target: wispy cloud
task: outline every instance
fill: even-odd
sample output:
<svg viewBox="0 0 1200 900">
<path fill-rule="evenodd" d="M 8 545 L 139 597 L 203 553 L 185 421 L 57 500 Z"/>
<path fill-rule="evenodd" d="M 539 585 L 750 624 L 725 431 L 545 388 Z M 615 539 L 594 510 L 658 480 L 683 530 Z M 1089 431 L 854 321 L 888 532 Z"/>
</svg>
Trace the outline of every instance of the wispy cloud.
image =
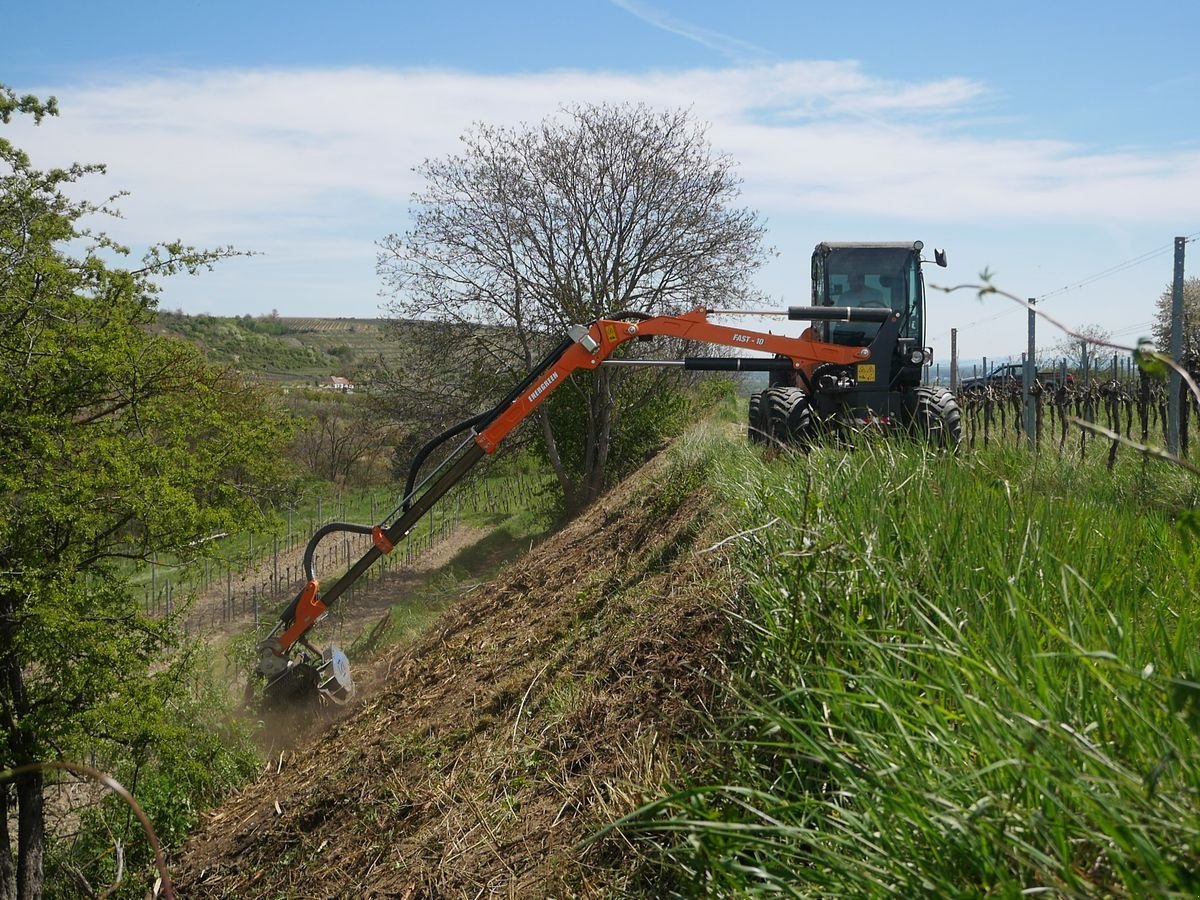
<svg viewBox="0 0 1200 900">
<path fill-rule="evenodd" d="M 756 62 L 771 59 L 773 54 L 755 45 L 730 36 L 701 27 L 664 12 L 652 5 L 631 0 L 610 0 L 612 4 L 624 10 L 652 27 L 687 39 L 715 51 L 734 63 Z"/>
</svg>

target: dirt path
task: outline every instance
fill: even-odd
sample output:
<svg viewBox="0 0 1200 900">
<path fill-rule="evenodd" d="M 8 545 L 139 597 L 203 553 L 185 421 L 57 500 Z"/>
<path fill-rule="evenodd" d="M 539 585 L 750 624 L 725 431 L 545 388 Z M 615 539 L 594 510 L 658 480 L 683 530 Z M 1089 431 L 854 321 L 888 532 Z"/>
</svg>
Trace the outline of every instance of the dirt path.
<svg viewBox="0 0 1200 900">
<path fill-rule="evenodd" d="M 489 529 L 461 525 L 429 549 L 415 555 L 411 563 L 385 569 L 379 562 L 370 572 L 370 578 L 356 585 L 352 592 L 340 599 L 330 617 L 340 642 L 347 643 L 379 619 L 388 608 L 403 599 L 405 592 L 421 584 L 456 556 L 491 533 Z M 226 585 L 215 583 L 196 597 L 186 616 L 189 633 L 197 634 L 211 646 L 220 646 L 232 638 L 255 630 L 255 610 L 251 608 L 229 608 Z M 237 574 L 238 591 L 246 584 L 269 583 L 274 571 L 302 572 L 304 544 L 290 551 L 285 551 Z M 261 627 L 269 627 L 304 584 L 302 579 L 295 579 L 291 584 L 283 583 L 278 596 L 261 602 L 257 613 Z M 369 538 L 355 536 L 351 543 L 351 559 L 356 560 L 370 548 Z M 325 584 L 333 584 L 339 572 L 320 573 Z"/>
</svg>

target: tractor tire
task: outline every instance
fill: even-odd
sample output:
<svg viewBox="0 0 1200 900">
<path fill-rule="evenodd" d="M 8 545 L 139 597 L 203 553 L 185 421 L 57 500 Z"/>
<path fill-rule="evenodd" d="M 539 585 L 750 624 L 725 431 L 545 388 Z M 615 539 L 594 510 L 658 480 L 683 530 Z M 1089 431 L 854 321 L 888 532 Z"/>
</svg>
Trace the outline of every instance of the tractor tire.
<svg viewBox="0 0 1200 900">
<path fill-rule="evenodd" d="M 765 392 L 770 436 L 775 440 L 784 444 L 806 447 L 811 444 L 816 434 L 816 427 L 808 396 L 803 389 L 792 387 L 777 387 Z"/>
<path fill-rule="evenodd" d="M 766 421 L 763 415 L 764 406 L 763 401 L 765 391 L 752 393 L 749 400 L 747 437 L 753 443 L 764 443 L 767 439 Z"/>
<path fill-rule="evenodd" d="M 945 388 L 929 387 L 915 388 L 911 411 L 910 427 L 915 436 L 933 446 L 956 451 L 961 443 L 961 414 L 955 395 Z"/>
</svg>

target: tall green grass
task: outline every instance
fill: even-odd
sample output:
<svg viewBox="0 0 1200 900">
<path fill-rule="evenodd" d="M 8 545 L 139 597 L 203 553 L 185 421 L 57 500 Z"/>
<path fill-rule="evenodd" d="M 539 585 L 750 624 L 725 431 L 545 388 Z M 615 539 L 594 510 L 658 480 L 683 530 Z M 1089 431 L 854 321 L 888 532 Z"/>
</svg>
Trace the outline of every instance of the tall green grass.
<svg viewBox="0 0 1200 900">
<path fill-rule="evenodd" d="M 744 642 L 733 712 L 720 723 L 711 784 L 688 787 L 643 811 L 633 828 L 648 828 L 663 845 L 682 893 L 712 895 L 779 894 L 797 896 L 1199 896 L 1200 892 L 1200 609 L 1200 553 L 1172 521 L 1172 512 L 1196 505 L 1198 486 L 1163 467 L 1129 459 L 1107 474 L 1100 459 L 1083 463 L 998 449 L 954 458 L 893 441 L 846 451 L 828 449 L 768 461 L 743 450 L 723 453 L 718 483 L 738 511 L 739 554 L 748 582 L 738 625 Z"/>
</svg>

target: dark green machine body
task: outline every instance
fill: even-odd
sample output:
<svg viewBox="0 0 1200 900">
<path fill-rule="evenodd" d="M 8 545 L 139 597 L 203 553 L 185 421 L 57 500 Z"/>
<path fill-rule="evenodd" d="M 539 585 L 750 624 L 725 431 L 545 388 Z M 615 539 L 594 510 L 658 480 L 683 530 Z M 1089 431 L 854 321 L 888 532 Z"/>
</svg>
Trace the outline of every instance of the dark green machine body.
<svg viewBox="0 0 1200 900">
<path fill-rule="evenodd" d="M 802 444 L 821 430 L 876 426 L 887 429 L 904 428 L 946 445 L 957 445 L 960 437 L 959 410 L 952 394 L 942 388 L 924 386 L 924 374 L 933 354 L 925 342 L 926 304 L 920 241 L 875 243 L 855 242 L 824 242 L 817 245 L 812 256 L 812 307 L 795 310 L 795 318 L 810 319 L 813 338 L 838 345 L 869 348 L 870 359 L 853 366 L 816 365 L 799 370 L 771 372 L 768 390 L 752 397 L 750 415 L 751 436 Z M 863 316 L 839 316 L 837 310 L 886 310 L 892 315 L 884 322 L 867 321 Z M 945 253 L 936 250 L 934 261 L 944 267 Z M 830 316 L 817 318 L 817 311 L 829 307 Z"/>
</svg>

